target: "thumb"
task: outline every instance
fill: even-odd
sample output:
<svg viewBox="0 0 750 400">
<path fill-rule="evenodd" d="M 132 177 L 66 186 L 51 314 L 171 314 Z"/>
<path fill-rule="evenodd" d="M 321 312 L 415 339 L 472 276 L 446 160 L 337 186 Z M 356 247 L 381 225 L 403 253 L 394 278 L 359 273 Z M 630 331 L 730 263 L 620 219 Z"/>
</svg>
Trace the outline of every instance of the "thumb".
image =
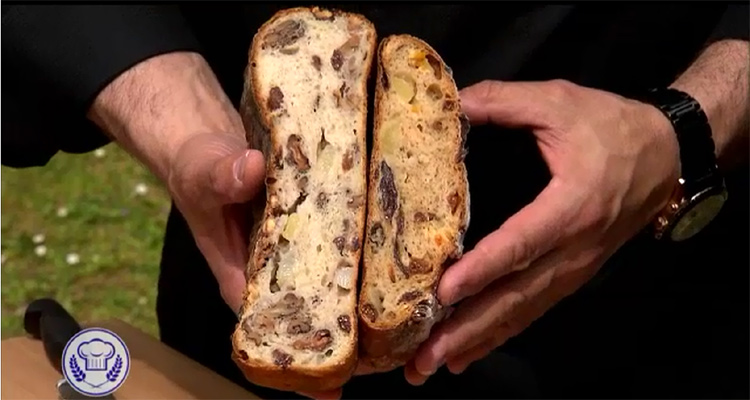
<svg viewBox="0 0 750 400">
<path fill-rule="evenodd" d="M 438 295 L 442 304 L 451 305 L 484 289 L 487 285 L 504 276 L 526 268 L 536 259 L 557 247 L 564 239 L 569 227 L 573 225 L 576 210 L 574 196 L 565 188 L 553 179 L 547 187 L 529 204 L 502 224 L 500 228 L 477 243 L 475 247 L 445 271 L 438 288 Z"/>
<path fill-rule="evenodd" d="M 550 99 L 543 89 L 545 82 L 503 82 L 492 80 L 486 80 L 463 89 L 460 93 L 462 110 L 468 117 L 472 125 L 483 125 L 488 123 L 509 128 L 543 128 L 548 127 L 549 114 L 546 110 L 555 109 L 548 106 Z"/>
<path fill-rule="evenodd" d="M 239 203 L 243 203 L 252 199 L 259 191 L 262 187 L 264 182 L 265 170 L 264 157 L 260 151 L 249 149 L 232 153 L 217 160 L 210 173 L 210 182 L 211 186 L 216 193 L 226 204 Z"/>
</svg>

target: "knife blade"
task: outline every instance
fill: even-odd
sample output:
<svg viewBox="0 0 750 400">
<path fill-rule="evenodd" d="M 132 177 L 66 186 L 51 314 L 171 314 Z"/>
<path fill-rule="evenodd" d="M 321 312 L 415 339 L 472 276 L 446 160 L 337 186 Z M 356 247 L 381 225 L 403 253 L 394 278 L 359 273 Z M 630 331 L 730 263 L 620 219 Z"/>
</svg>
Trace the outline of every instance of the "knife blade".
<svg viewBox="0 0 750 400">
<path fill-rule="evenodd" d="M 65 346 L 81 330 L 81 326 L 69 312 L 56 300 L 49 298 L 43 298 L 32 301 L 28 306 L 24 315 L 24 330 L 34 338 L 42 341 L 46 358 L 62 376 L 62 359 Z M 114 400 L 114 396 L 110 395 L 95 397 L 82 394 L 73 389 L 64 377 L 56 383 L 56 389 L 61 400 L 109 399 Z"/>
</svg>

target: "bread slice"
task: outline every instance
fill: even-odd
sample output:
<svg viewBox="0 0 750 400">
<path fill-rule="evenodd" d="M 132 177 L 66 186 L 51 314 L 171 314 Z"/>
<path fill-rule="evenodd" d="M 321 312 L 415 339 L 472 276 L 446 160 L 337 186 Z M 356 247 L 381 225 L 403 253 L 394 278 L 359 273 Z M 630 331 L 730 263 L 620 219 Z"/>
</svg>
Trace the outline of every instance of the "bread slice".
<svg viewBox="0 0 750 400">
<path fill-rule="evenodd" d="M 367 80 L 376 48 L 376 32 L 371 22 L 359 15 L 315 8 L 295 8 L 280 11 L 261 27 L 255 36 L 250 51 L 241 109 L 251 147 L 263 150 L 267 160 L 265 203 L 256 208 L 255 225 L 251 239 L 246 298 L 233 339 L 233 358 L 250 382 L 263 386 L 292 391 L 317 391 L 340 387 L 350 378 L 356 365 L 357 351 L 356 287 L 365 219 L 366 167 Z"/>
<path fill-rule="evenodd" d="M 395 35 L 384 39 L 378 49 L 378 76 L 375 92 L 373 145 L 369 171 L 368 209 L 362 285 L 359 297 L 360 331 L 360 360 L 379 370 L 388 370 L 402 365 L 412 357 L 417 348 L 428 336 L 431 328 L 447 313 L 436 298 L 436 287 L 445 267 L 462 255 L 464 234 L 469 224 L 469 197 L 464 145 L 469 128 L 468 119 L 461 113 L 458 92 L 450 70 L 435 50 L 422 40 L 408 35 Z"/>
</svg>

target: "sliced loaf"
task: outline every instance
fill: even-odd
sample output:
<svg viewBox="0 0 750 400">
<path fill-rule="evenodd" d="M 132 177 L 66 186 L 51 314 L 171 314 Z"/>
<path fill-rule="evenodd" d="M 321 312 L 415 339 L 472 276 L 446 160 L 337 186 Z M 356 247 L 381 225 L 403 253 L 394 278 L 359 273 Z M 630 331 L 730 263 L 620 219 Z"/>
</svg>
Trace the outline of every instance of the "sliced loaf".
<svg viewBox="0 0 750 400">
<path fill-rule="evenodd" d="M 360 15 L 313 8 L 296 8 L 280 11 L 261 27 L 255 36 L 250 51 L 241 109 L 250 145 L 263 151 L 267 160 L 266 194 L 255 210 L 255 226 L 251 240 L 247 291 L 239 323 L 233 337 L 233 358 L 250 381 L 263 386 L 292 391 L 319 391 L 340 387 L 350 378 L 356 365 L 357 351 L 356 287 L 365 219 L 366 183 L 366 147 L 367 81 L 376 45 L 376 33 L 372 24 Z"/>
<path fill-rule="evenodd" d="M 428 336 L 434 324 L 445 315 L 446 310 L 436 299 L 436 287 L 445 267 L 461 256 L 463 236 L 469 221 L 469 197 L 464 145 L 469 126 L 468 121 L 461 112 L 458 92 L 450 70 L 435 50 L 422 40 L 408 35 L 395 35 L 383 40 L 378 49 L 378 75 L 375 92 L 373 143 L 369 172 L 368 207 L 362 285 L 359 297 L 360 331 L 360 359 L 378 370 L 388 370 L 402 365 L 412 357 L 417 348 Z"/>
</svg>

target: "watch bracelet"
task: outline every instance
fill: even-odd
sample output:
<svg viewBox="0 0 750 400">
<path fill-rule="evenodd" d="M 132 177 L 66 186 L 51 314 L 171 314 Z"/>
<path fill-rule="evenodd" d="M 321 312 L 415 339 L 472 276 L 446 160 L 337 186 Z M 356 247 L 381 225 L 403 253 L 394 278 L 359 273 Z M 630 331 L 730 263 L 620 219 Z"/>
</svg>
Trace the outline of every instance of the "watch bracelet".
<svg viewBox="0 0 750 400">
<path fill-rule="evenodd" d="M 717 169 L 716 165 L 715 144 L 712 137 L 712 133 L 708 118 L 698 102 L 685 92 L 672 88 L 650 89 L 641 101 L 643 101 L 654 106 L 663 113 L 673 127 L 678 141 L 681 164 L 681 176 L 687 185 L 686 189 L 692 192 L 691 187 L 715 174 Z"/>
</svg>

